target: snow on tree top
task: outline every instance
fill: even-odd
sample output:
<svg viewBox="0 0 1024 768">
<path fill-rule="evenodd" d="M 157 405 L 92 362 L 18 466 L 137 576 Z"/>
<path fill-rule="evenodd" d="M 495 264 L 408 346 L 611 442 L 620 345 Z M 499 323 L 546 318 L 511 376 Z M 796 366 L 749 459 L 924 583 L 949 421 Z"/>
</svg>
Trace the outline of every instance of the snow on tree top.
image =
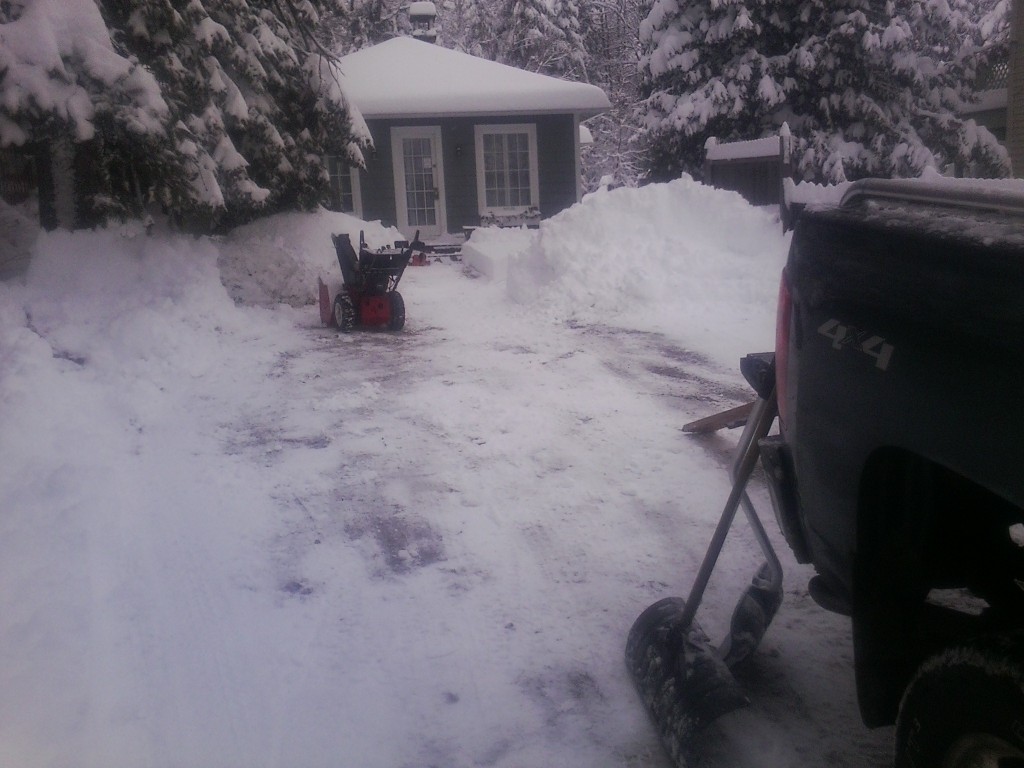
<svg viewBox="0 0 1024 768">
<path fill-rule="evenodd" d="M 340 61 L 346 92 L 365 117 L 373 117 L 555 113 L 572 112 L 585 117 L 592 116 L 610 108 L 608 97 L 600 88 L 588 84 L 568 81 L 519 69 L 410 38 L 399 37 L 342 57 Z"/>
</svg>

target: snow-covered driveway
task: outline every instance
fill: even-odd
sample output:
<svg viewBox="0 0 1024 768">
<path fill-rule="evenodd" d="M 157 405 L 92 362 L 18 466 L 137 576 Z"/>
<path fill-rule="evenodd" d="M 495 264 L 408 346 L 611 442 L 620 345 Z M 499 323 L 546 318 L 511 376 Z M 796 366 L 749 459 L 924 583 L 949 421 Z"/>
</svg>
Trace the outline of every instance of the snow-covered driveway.
<svg viewBox="0 0 1024 768">
<path fill-rule="evenodd" d="M 661 596 L 686 593 L 727 493 L 726 466 L 734 432 L 696 439 L 678 431 L 682 423 L 747 399 L 746 387 L 720 347 L 695 344 L 695 321 L 640 324 L 608 309 L 600 287 L 556 286 L 572 317 L 537 284 L 538 302 L 509 301 L 516 287 L 448 263 L 409 269 L 401 286 L 409 312 L 404 332 L 340 334 L 321 327 L 315 308 L 234 306 L 220 285 L 228 244 L 117 238 L 100 234 L 46 238 L 26 286 L 0 286 L 0 407 L 5 426 L 0 444 L 0 586 L 0 764 L 25 766 L 312 767 L 397 768 L 663 766 L 667 765 L 621 659 L 627 631 L 642 609 Z M 815 608 L 805 593 L 808 571 L 794 564 L 777 536 L 787 576 L 784 606 L 743 679 L 754 701 L 751 727 L 734 746 L 756 766 L 886 766 L 891 734 L 865 731 L 856 715 L 847 621 Z M 731 541 L 702 608 L 701 622 L 717 637 L 759 560 L 742 527 Z M 544 270 L 520 256 L 519 289 Z M 548 232 L 565 253 L 583 251 L 555 229 Z M 770 324 L 771 305 L 750 311 Z M 676 318 L 652 300 L 650 313 Z M 712 754 L 707 765 L 734 764 Z"/>
<path fill-rule="evenodd" d="M 349 748 L 366 738 L 358 765 L 661 766 L 664 760 L 625 672 L 621 654 L 628 627 L 643 607 L 666 594 L 686 592 L 726 493 L 726 462 L 735 434 L 697 440 L 678 432 L 685 420 L 749 398 L 741 379 L 662 335 L 587 325 L 553 325 L 497 300 L 493 287 L 472 279 L 452 265 L 411 272 L 405 287 L 411 317 L 405 334 L 337 334 L 309 328 L 310 347 L 301 355 L 286 354 L 265 385 L 277 389 L 282 413 L 248 413 L 233 426 L 252 461 L 292 467 L 281 495 L 294 522 L 279 549 L 279 585 L 287 600 L 338 619 L 320 622 L 315 647 L 343 660 L 336 673 L 295 684 L 295 712 L 310 695 L 348 713 L 372 702 L 359 728 L 336 730 Z M 748 677 L 763 727 L 744 745 L 754 765 L 887 765 L 888 734 L 868 734 L 856 718 L 847 624 L 815 608 L 803 588 L 808 574 L 788 559 L 787 603 Z M 723 632 L 733 602 L 757 566 L 757 554 L 743 531 L 708 599 L 706 626 Z M 293 733 L 314 744 L 331 726 L 315 719 L 295 726 Z"/>
</svg>

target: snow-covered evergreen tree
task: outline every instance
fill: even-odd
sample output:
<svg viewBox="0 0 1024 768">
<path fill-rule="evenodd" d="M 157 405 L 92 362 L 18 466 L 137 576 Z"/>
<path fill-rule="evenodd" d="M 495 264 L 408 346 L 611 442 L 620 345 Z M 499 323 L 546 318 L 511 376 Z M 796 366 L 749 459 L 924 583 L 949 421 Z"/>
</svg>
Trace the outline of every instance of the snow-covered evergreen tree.
<svg viewBox="0 0 1024 768">
<path fill-rule="evenodd" d="M 138 183 L 96 191 L 124 210 L 138 203 L 133 194 L 141 188 L 176 216 L 204 227 L 241 222 L 261 213 L 312 205 L 322 199 L 327 183 L 324 153 L 345 154 L 358 163 L 361 144 L 368 136 L 358 112 L 346 102 L 334 59 L 314 39 L 320 11 L 334 7 L 336 0 L 17 0 L 18 9 L 0 18 L 0 142 L 5 145 L 69 135 L 77 142 L 98 138 L 105 170 Z"/>
<path fill-rule="evenodd" d="M 584 81 L 588 79 L 588 52 L 584 36 L 584 17 L 579 0 L 555 0 L 555 22 L 564 35 L 565 45 L 564 58 L 560 68 L 561 75 Z"/>
<path fill-rule="evenodd" d="M 358 144 L 366 134 L 361 119 L 345 98 L 333 56 L 317 43 L 314 32 L 320 20 L 319 12 L 334 5 L 325 1 L 281 2 L 273 0 L 188 0 L 180 9 L 168 0 L 124 0 L 104 4 L 117 41 L 154 71 L 173 110 L 171 127 L 176 151 L 185 163 L 188 188 L 165 190 L 185 212 L 219 215 L 228 223 L 247 219 L 259 212 L 310 206 L 322 199 L 326 182 L 324 153 L 348 155 L 355 163 L 360 159 Z"/>
<path fill-rule="evenodd" d="M 645 48 L 641 64 L 644 93 L 644 121 L 650 142 L 652 175 L 663 178 L 699 169 L 706 138 L 749 139 L 771 134 L 787 121 L 797 142 L 797 167 L 806 179 L 831 182 L 868 176 L 916 176 L 926 168 L 969 163 L 989 174 L 1002 175 L 1007 169 L 1006 153 L 987 130 L 958 117 L 958 110 L 969 96 L 975 73 L 972 62 L 980 42 L 970 0 L 949 0 L 940 3 L 916 0 L 696 0 L 682 6 L 675 0 L 656 0 L 640 31 Z"/>
<path fill-rule="evenodd" d="M 155 78 L 137 60 L 114 49 L 102 17 L 93 0 L 11 0 L 0 4 L 0 147 L 20 147 L 28 145 L 40 152 L 58 140 L 92 147 L 100 140 L 119 146 L 129 155 L 150 156 L 157 154 L 165 141 L 170 109 Z M 119 206 L 108 196 L 97 193 L 79 195 L 76 214 L 79 221 L 88 221 Z M 47 156 L 69 155 L 66 145 L 46 151 Z M 102 176 L 107 169 L 98 167 L 93 174 Z M 92 178 L 93 186 L 102 186 L 102 179 Z M 70 170 L 70 159 L 64 169 Z"/>
<path fill-rule="evenodd" d="M 437 4 L 441 30 L 439 43 L 447 47 L 491 60 L 498 60 L 498 25 L 497 9 L 494 4 L 480 0 L 444 0 Z"/>
<path fill-rule="evenodd" d="M 512 0 L 503 14 L 499 14 L 498 41 L 498 61 L 532 71 L 576 78 L 585 78 L 586 66 L 586 55 L 580 31 L 579 8 L 577 0 Z"/>
<path fill-rule="evenodd" d="M 409 30 L 407 10 L 409 4 L 400 0 L 343 0 L 331 15 L 325 17 L 325 21 L 333 28 L 332 49 L 342 55 L 383 42 Z"/>
<path fill-rule="evenodd" d="M 612 109 L 586 121 L 595 143 L 583 148 L 584 189 L 591 192 L 602 183 L 635 186 L 642 175 L 645 158 L 637 141 L 638 126 L 635 111 L 638 96 L 639 26 L 650 10 L 649 0 L 596 0 L 585 4 L 585 11 L 581 16 L 581 30 L 588 55 L 588 80 L 603 89 L 611 101 Z"/>
</svg>

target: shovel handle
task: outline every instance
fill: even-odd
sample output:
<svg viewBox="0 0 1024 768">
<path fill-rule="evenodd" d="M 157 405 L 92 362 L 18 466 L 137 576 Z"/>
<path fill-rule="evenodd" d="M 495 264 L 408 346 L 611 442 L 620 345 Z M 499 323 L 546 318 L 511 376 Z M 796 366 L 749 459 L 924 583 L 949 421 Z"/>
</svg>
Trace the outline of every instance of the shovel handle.
<svg viewBox="0 0 1024 768">
<path fill-rule="evenodd" d="M 774 388 L 768 398 L 757 400 L 743 430 L 732 467 L 733 485 L 710 543 L 684 606 L 680 622 L 682 626 L 688 626 L 692 623 L 722 549 L 740 503 L 745 500 L 749 504 L 745 489 L 759 458 L 758 441 L 766 436 L 777 414 L 777 399 Z M 755 534 L 761 544 L 758 527 L 763 534 L 763 528 L 759 524 L 755 529 Z M 772 551 L 769 543 L 768 550 Z"/>
</svg>

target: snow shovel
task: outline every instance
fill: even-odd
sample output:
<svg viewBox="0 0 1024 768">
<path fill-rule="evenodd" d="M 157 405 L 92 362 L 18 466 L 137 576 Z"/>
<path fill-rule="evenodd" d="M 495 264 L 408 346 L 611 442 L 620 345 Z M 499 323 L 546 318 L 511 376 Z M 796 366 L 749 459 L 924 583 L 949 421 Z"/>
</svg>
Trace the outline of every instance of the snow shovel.
<svg viewBox="0 0 1024 768">
<path fill-rule="evenodd" d="M 761 640 L 782 600 L 782 568 L 745 489 L 759 457 L 758 441 L 766 436 L 778 411 L 773 385 L 766 397 L 758 398 L 745 425 L 731 469 L 732 488 L 688 598 L 669 597 L 652 604 L 636 619 L 628 635 L 625 654 L 628 670 L 671 758 L 679 768 L 687 767 L 694 736 L 716 719 L 749 703 L 729 670 L 749 658 Z M 694 618 L 737 511 L 742 506 L 765 560 L 735 607 L 727 638 L 715 648 Z"/>
</svg>

